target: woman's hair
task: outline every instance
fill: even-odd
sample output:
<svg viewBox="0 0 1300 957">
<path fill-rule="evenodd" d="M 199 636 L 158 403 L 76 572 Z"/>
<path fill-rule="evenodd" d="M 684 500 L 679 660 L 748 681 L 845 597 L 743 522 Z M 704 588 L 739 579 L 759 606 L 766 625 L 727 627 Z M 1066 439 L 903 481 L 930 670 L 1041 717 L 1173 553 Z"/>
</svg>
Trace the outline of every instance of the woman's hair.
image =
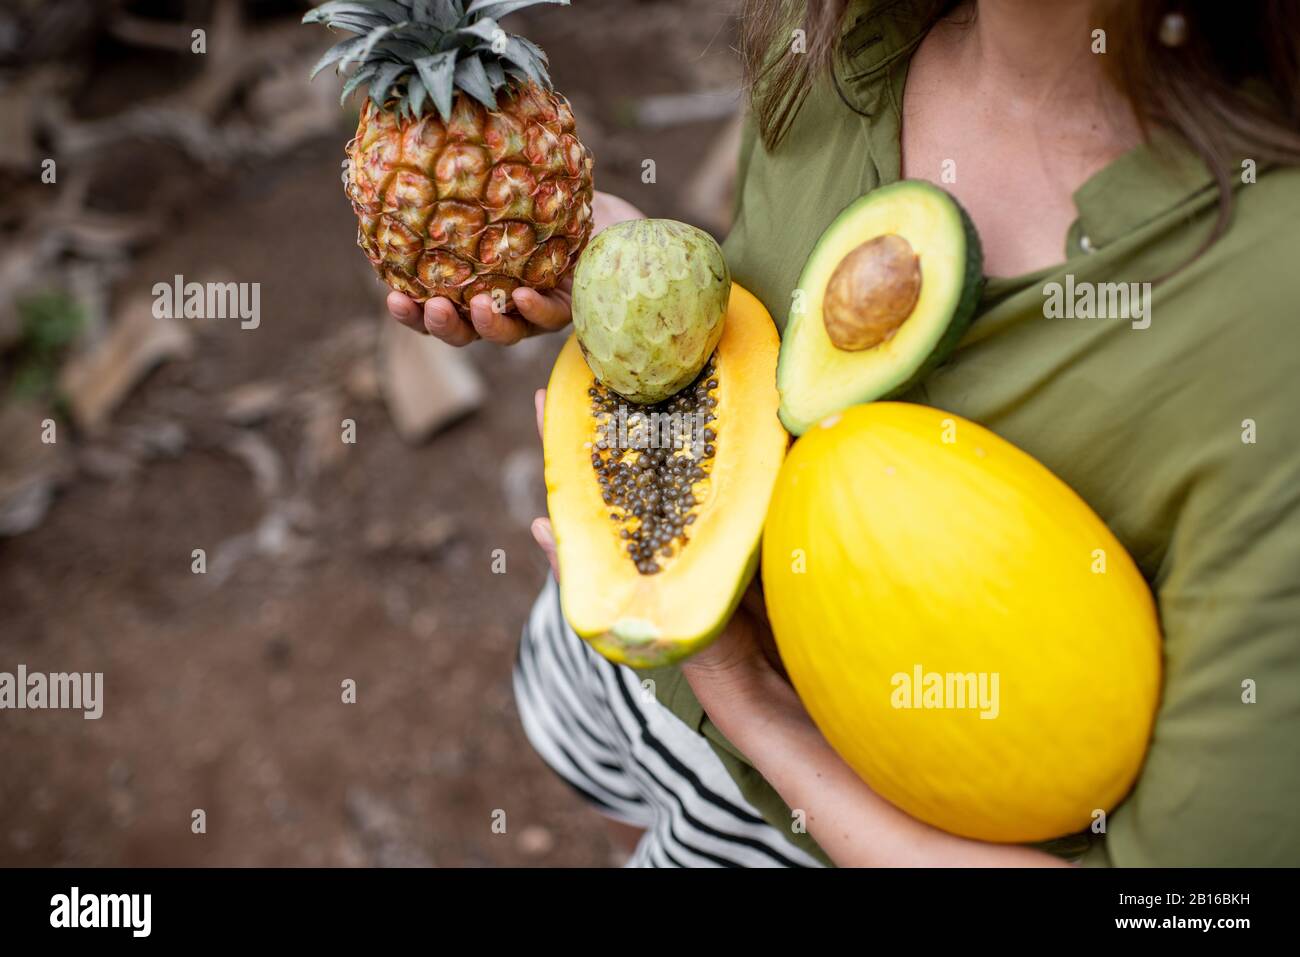
<svg viewBox="0 0 1300 957">
<path fill-rule="evenodd" d="M 1295 0 L 1259 0 L 1241 5 L 1215 0 L 1095 0 L 1094 21 L 1107 35 L 1106 65 L 1110 79 L 1130 104 L 1145 136 L 1158 128 L 1178 135 L 1204 162 L 1219 183 L 1219 216 L 1207 245 L 1225 229 L 1232 212 L 1232 179 L 1241 160 L 1249 157 L 1259 166 L 1300 164 L 1300 4 Z M 742 28 L 742 49 L 755 124 L 766 147 L 775 148 L 787 133 L 811 84 L 830 75 L 849 0 L 745 0 Z M 1159 39 L 1162 24 L 1169 13 L 1181 13 L 1186 25 L 1182 42 L 1170 47 Z M 949 0 L 930 0 L 927 15 L 931 23 L 957 4 Z M 791 30 L 803 29 L 803 53 L 790 56 Z"/>
</svg>

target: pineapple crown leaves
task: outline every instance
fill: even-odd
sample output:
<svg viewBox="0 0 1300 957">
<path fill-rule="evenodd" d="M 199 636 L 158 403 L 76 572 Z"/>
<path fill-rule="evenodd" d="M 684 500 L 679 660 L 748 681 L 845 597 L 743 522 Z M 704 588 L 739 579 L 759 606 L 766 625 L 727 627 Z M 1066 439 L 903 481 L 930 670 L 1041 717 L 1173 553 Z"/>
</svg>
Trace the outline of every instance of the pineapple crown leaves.
<svg viewBox="0 0 1300 957">
<path fill-rule="evenodd" d="M 510 82 L 533 83 L 549 90 L 552 86 L 546 54 L 528 39 L 503 31 L 497 19 L 519 10 L 542 3 L 568 5 L 567 0 L 438 0 L 329 0 L 305 14 L 303 23 L 318 23 L 355 35 L 332 46 L 313 67 L 311 78 L 333 64 L 339 74 L 351 71 L 342 89 L 341 104 L 356 90 L 366 85 L 370 99 L 380 108 L 395 98 L 399 115 L 419 116 L 430 102 L 444 122 L 449 120 L 456 92 L 460 90 L 492 111 L 498 107 L 498 92 Z"/>
</svg>

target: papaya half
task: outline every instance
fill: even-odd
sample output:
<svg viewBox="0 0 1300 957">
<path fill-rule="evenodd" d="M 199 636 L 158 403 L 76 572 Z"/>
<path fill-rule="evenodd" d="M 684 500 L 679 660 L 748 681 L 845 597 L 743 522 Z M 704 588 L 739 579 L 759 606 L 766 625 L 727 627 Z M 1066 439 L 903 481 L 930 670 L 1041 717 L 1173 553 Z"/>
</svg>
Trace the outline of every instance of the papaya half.
<svg viewBox="0 0 1300 957">
<path fill-rule="evenodd" d="M 770 315 L 752 294 L 733 284 L 718 346 L 697 379 L 672 397 L 654 405 L 637 405 L 600 386 L 573 335 L 563 346 L 548 383 L 543 430 L 547 503 L 557 547 L 561 601 L 569 625 L 608 659 L 635 667 L 655 667 L 678 661 L 707 645 L 728 621 L 757 567 L 759 542 L 768 504 L 790 438 L 779 421 L 775 377 L 779 339 Z"/>
</svg>

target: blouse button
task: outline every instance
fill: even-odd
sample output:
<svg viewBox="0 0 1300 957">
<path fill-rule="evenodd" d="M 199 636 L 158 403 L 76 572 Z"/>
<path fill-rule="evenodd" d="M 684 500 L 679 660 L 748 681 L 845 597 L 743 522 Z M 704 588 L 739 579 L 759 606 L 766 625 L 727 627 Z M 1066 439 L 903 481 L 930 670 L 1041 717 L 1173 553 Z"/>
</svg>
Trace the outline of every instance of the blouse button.
<svg viewBox="0 0 1300 957">
<path fill-rule="evenodd" d="M 1085 234 L 1081 234 L 1079 240 L 1079 245 L 1082 251 L 1089 254 L 1094 252 L 1095 248 L 1090 238 Z"/>
</svg>

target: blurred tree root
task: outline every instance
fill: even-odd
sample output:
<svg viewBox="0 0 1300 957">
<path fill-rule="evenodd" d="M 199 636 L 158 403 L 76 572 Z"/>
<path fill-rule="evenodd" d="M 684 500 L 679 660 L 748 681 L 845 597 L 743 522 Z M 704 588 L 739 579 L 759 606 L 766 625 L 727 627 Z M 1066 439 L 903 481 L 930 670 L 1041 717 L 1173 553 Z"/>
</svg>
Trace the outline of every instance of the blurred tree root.
<svg viewBox="0 0 1300 957">
<path fill-rule="evenodd" d="M 172 177 L 170 190 L 154 174 L 161 149 L 177 152 L 190 169 L 215 177 L 227 176 L 242 162 L 272 158 L 337 129 L 342 117 L 328 84 L 309 85 L 305 78 L 325 41 L 298 26 L 305 3 L 232 0 L 175 4 L 172 18 L 141 16 L 120 0 L 15 0 L 0 11 L 0 406 L 6 410 L 0 439 L 28 452 L 0 461 L 0 535 L 35 526 L 67 470 L 48 468 L 50 457 L 25 445 L 48 415 L 79 409 L 73 425 L 101 427 L 114 408 L 158 362 L 190 354 L 190 348 L 162 342 L 138 321 L 139 302 L 114 302 L 114 287 L 138 251 L 166 234 L 166 227 L 195 196 L 196 176 Z M 140 65 L 161 79 L 156 97 L 114 91 L 113 77 L 122 64 Z M 118 107 L 90 116 L 82 111 L 89 94 Z M 139 194 L 138 208 L 103 208 L 123 205 L 129 192 Z M 194 51 L 194 30 L 204 30 L 204 53 Z M 4 521 L 15 500 L 22 520 Z"/>
</svg>

